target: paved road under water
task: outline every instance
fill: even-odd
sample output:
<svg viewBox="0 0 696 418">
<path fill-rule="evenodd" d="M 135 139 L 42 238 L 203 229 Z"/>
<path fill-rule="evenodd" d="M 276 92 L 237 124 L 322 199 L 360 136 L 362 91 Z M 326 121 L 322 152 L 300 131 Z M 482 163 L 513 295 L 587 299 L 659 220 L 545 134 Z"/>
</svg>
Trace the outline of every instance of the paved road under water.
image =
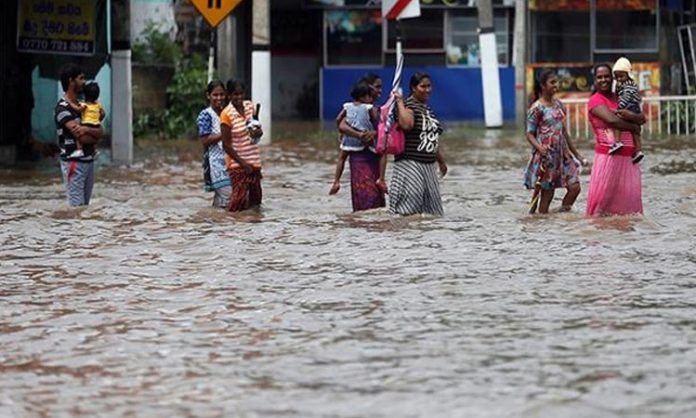
<svg viewBox="0 0 696 418">
<path fill-rule="evenodd" d="M 93 203 L 87 209 L 68 210 L 55 164 L 0 170 L 0 417 L 19 417 L 679 417 L 696 417 L 696 139 L 662 140 L 649 146 L 643 170 L 645 218 L 625 217 L 590 220 L 583 217 L 589 174 L 583 174 L 583 191 L 574 212 L 533 218 L 525 214 L 529 194 L 520 185 L 528 150 L 521 138 L 462 135 L 444 139 L 451 172 L 442 182 L 445 218 L 395 218 L 381 211 L 351 215 L 348 176 L 338 197 L 327 197 L 335 151 L 317 134 L 282 140 L 265 149 L 264 209 L 259 213 L 230 214 L 209 208 L 210 196 L 202 192 L 196 144 L 164 143 L 138 148 L 139 161 L 130 169 L 102 166 L 98 172 Z M 589 142 L 580 146 L 591 157 Z"/>
</svg>

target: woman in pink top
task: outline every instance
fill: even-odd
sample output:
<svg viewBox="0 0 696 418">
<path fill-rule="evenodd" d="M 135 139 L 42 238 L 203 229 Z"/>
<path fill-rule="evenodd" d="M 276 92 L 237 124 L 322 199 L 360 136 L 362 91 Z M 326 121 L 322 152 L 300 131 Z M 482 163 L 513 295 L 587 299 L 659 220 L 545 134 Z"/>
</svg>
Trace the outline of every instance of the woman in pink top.
<svg viewBox="0 0 696 418">
<path fill-rule="evenodd" d="M 641 179 L 640 166 L 632 163 L 632 155 L 634 150 L 633 133 L 640 133 L 640 126 L 646 122 L 643 114 L 635 114 L 625 110 L 617 112 L 618 102 L 616 95 L 612 91 L 612 70 L 608 64 L 601 64 L 594 67 L 595 91 L 588 104 L 588 117 L 593 130 L 596 144 L 595 149 L 595 157 L 592 169 L 589 187 L 586 214 L 593 217 L 611 215 L 642 214 Z M 612 156 L 608 154 L 610 143 L 607 133 L 612 129 L 621 130 L 621 140 L 625 147 Z"/>
</svg>

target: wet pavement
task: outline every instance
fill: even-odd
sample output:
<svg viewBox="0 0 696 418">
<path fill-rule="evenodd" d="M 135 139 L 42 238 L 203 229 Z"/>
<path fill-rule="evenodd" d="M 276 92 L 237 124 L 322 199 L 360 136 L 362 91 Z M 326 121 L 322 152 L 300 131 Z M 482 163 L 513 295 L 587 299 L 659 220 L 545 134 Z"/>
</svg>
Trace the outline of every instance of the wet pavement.
<svg viewBox="0 0 696 418">
<path fill-rule="evenodd" d="M 100 165 L 92 205 L 83 209 L 67 208 L 56 162 L 0 170 L 0 417 L 693 417 L 696 413 L 696 189 L 695 138 L 665 139 L 648 143 L 643 172 L 645 217 L 584 218 L 588 173 L 583 173 L 583 191 L 573 212 L 542 217 L 526 216 L 529 194 L 521 186 L 528 150 L 523 139 L 502 131 L 487 137 L 480 131 L 459 130 L 444 139 L 450 173 L 442 181 L 445 218 L 396 218 L 380 210 L 352 215 L 347 171 L 338 196 L 327 196 L 333 172 L 333 133 L 317 133 L 289 125 L 275 144 L 264 148 L 264 205 L 260 212 L 231 214 L 209 207 L 212 196 L 202 191 L 198 145 L 180 141 L 143 143 L 137 150 L 138 160 L 131 168 Z M 584 141 L 579 146 L 591 158 L 591 143 Z"/>
</svg>

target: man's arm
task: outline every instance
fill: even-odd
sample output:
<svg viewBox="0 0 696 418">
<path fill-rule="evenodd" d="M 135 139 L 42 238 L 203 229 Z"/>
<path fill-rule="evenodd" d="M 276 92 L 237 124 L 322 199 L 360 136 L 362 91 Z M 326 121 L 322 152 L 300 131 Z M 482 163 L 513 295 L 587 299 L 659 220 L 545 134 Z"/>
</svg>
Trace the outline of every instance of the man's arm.
<svg viewBox="0 0 696 418">
<path fill-rule="evenodd" d="M 104 133 L 101 127 L 91 127 L 80 125 L 74 120 L 70 120 L 64 123 L 64 127 L 69 130 L 74 137 L 82 144 L 88 145 L 92 145 L 98 143 Z"/>
</svg>

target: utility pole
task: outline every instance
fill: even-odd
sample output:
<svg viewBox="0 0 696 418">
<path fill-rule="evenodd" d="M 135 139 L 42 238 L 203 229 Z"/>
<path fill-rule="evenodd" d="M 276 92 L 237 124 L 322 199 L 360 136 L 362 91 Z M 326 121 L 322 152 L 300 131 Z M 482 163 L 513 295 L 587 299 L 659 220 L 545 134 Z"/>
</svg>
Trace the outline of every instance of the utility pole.
<svg viewBox="0 0 696 418">
<path fill-rule="evenodd" d="M 262 139 L 262 143 L 270 143 L 272 134 L 271 117 L 271 65 L 270 42 L 270 13 L 269 0 L 253 0 L 252 21 L 252 76 L 251 74 L 252 86 L 251 97 L 254 102 L 261 104 L 260 121 L 263 127 L 264 135 Z"/>
<path fill-rule="evenodd" d="M 515 9 L 513 62 L 515 69 L 516 115 L 516 125 L 523 126 L 526 120 L 527 96 L 526 86 L 527 42 L 526 22 L 527 18 L 527 13 L 526 6 L 527 0 L 516 0 Z"/>
<path fill-rule="evenodd" d="M 229 79 L 238 77 L 236 69 L 236 60 L 239 55 L 237 44 L 237 18 L 234 14 L 229 16 L 221 22 L 217 29 L 218 33 L 218 46 L 217 53 L 218 73 L 221 79 L 225 82 Z"/>
<path fill-rule="evenodd" d="M 131 7 L 130 0 L 111 0 L 112 31 L 111 36 L 112 41 L 111 50 L 112 92 L 111 96 L 112 100 L 111 112 L 112 124 L 112 161 L 121 164 L 131 164 L 133 160 L 132 104 L 131 61 L 131 44 L 130 23 Z"/>
<path fill-rule="evenodd" d="M 485 122 L 487 128 L 498 128 L 502 127 L 502 111 L 499 76 L 496 39 L 495 34 L 493 16 L 492 0 L 478 0 L 480 54 L 484 109 Z"/>
</svg>

